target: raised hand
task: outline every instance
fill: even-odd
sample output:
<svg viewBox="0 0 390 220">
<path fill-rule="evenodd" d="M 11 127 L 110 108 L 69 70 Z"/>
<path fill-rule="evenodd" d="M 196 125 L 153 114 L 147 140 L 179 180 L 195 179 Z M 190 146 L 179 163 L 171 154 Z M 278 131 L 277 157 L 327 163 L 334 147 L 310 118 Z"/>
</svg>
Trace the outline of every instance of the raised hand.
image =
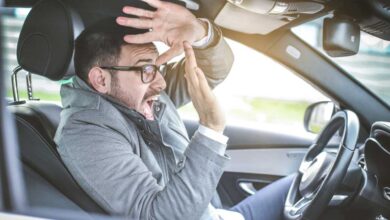
<svg viewBox="0 0 390 220">
<path fill-rule="evenodd" d="M 133 35 L 125 35 L 124 40 L 129 43 L 134 43 L 138 44 L 147 43 L 154 41 L 159 41 L 163 42 L 171 48 L 159 56 L 156 62 L 156 65 L 160 65 L 169 61 L 169 60 L 183 52 L 183 42 L 186 41 L 192 43 L 205 37 L 207 33 L 207 23 L 198 19 L 189 11 L 184 7 L 173 3 L 160 1 L 161 0 L 142 0 L 157 10 L 155 11 L 151 11 L 129 6 L 124 6 L 123 11 L 125 14 L 138 16 L 140 18 L 118 17 L 117 19 L 117 23 L 124 26 L 132 27 L 142 29 L 148 29 L 152 31 L 143 34 Z"/>
<path fill-rule="evenodd" d="M 210 88 L 203 72 L 197 65 L 194 52 L 191 46 L 188 42 L 184 42 L 184 47 L 186 60 L 185 67 L 186 74 L 185 77 L 187 81 L 188 90 L 192 100 L 194 106 L 199 116 L 201 124 L 218 132 L 222 132 L 225 127 L 225 116 L 215 96 Z"/>
</svg>

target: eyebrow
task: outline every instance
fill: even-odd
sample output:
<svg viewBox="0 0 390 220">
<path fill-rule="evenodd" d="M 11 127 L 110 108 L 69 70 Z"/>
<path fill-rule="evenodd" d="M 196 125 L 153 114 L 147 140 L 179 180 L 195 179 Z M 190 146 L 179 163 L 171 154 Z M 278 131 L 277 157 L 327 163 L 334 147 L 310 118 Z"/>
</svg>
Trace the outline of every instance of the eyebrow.
<svg viewBox="0 0 390 220">
<path fill-rule="evenodd" d="M 137 64 L 143 62 L 149 63 L 153 61 L 152 59 L 142 59 L 138 60 L 135 64 Z"/>
</svg>

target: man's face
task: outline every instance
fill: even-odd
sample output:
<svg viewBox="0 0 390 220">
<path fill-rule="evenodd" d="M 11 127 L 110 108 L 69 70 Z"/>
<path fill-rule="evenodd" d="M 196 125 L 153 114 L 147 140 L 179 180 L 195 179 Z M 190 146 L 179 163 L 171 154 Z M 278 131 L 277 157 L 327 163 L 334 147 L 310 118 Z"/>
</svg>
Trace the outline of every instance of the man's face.
<svg viewBox="0 0 390 220">
<path fill-rule="evenodd" d="M 109 95 L 115 98 L 128 107 L 134 109 L 143 115 L 149 120 L 153 120 L 153 103 L 157 98 L 160 92 L 166 88 L 166 82 L 162 76 L 158 71 L 154 80 L 146 84 L 141 81 L 141 72 L 137 71 L 117 71 L 113 75 L 110 88 Z M 158 56 L 158 52 L 153 44 L 145 44 L 143 45 L 125 45 L 121 47 L 121 52 L 117 66 L 141 66 L 145 64 L 154 64 Z"/>
</svg>

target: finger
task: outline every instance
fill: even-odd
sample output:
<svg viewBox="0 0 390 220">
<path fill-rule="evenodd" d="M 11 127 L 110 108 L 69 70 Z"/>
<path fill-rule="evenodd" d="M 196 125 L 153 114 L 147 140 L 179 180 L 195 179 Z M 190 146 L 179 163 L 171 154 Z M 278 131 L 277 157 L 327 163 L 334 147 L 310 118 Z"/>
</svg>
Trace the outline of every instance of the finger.
<svg viewBox="0 0 390 220">
<path fill-rule="evenodd" d="M 147 10 L 139 8 L 129 6 L 125 6 L 124 8 L 123 6 L 123 11 L 125 14 L 134 15 L 139 17 L 148 18 L 154 18 L 154 12 L 152 11 Z"/>
<path fill-rule="evenodd" d="M 199 87 L 199 83 L 195 68 L 197 67 L 196 61 L 195 57 L 194 52 L 191 46 L 188 42 L 185 42 L 183 43 L 185 54 L 186 59 L 185 64 L 185 70 L 188 75 L 188 77 L 193 84 L 193 86 L 197 88 Z"/>
<path fill-rule="evenodd" d="M 160 0 L 141 0 L 145 2 L 151 6 L 157 9 L 158 8 L 160 8 L 162 4 Z"/>
<path fill-rule="evenodd" d="M 195 71 L 195 68 L 189 68 L 188 72 L 187 70 L 186 73 L 186 77 L 190 87 L 191 87 L 194 92 L 194 93 L 198 91 L 199 91 L 199 82 L 198 77 Z"/>
<path fill-rule="evenodd" d="M 194 91 L 194 87 L 192 82 L 191 79 L 190 79 L 188 74 L 186 74 L 188 73 L 184 74 L 184 79 L 185 77 L 187 84 L 186 82 L 187 88 L 187 89 L 192 99 L 193 97 Z"/>
<path fill-rule="evenodd" d="M 136 28 L 143 29 L 147 29 L 152 28 L 153 24 L 152 20 L 151 19 L 135 18 L 122 17 L 118 17 L 116 20 L 119 25 Z"/>
<path fill-rule="evenodd" d="M 188 82 L 195 92 L 199 90 L 199 84 L 198 77 L 196 71 L 196 66 L 191 66 L 190 62 L 187 62 L 186 60 L 185 67 L 185 75 Z"/>
<path fill-rule="evenodd" d="M 156 65 L 158 66 L 162 64 L 166 63 L 173 58 L 181 54 L 183 50 L 181 46 L 179 45 L 175 45 L 172 47 L 167 51 L 160 55 L 156 61 Z"/>
<path fill-rule="evenodd" d="M 205 75 L 202 70 L 198 67 L 196 67 L 195 70 L 199 83 L 199 88 L 200 86 L 201 91 L 207 92 L 211 92 L 211 89 L 205 76 Z"/>
<path fill-rule="evenodd" d="M 149 43 L 157 40 L 159 38 L 152 32 L 146 32 L 148 33 L 132 35 L 127 35 L 124 37 L 124 41 L 128 42 L 126 43 L 140 44 Z"/>
<path fill-rule="evenodd" d="M 194 52 L 189 42 L 186 41 L 183 43 L 184 47 L 185 54 L 186 60 L 186 66 L 187 66 L 192 69 L 198 66 L 197 65 L 197 64 Z"/>
</svg>

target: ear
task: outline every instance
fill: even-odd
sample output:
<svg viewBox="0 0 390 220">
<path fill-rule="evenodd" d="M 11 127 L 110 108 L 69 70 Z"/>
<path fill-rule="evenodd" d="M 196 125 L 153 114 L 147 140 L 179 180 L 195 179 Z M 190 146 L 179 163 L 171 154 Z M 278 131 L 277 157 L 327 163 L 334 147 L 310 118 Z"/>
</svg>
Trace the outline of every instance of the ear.
<svg viewBox="0 0 390 220">
<path fill-rule="evenodd" d="M 109 93 L 110 89 L 111 81 L 111 76 L 109 72 L 102 69 L 98 67 L 94 67 L 89 71 L 88 76 L 88 78 L 91 85 L 94 89 L 100 93 L 105 94 Z"/>
</svg>

